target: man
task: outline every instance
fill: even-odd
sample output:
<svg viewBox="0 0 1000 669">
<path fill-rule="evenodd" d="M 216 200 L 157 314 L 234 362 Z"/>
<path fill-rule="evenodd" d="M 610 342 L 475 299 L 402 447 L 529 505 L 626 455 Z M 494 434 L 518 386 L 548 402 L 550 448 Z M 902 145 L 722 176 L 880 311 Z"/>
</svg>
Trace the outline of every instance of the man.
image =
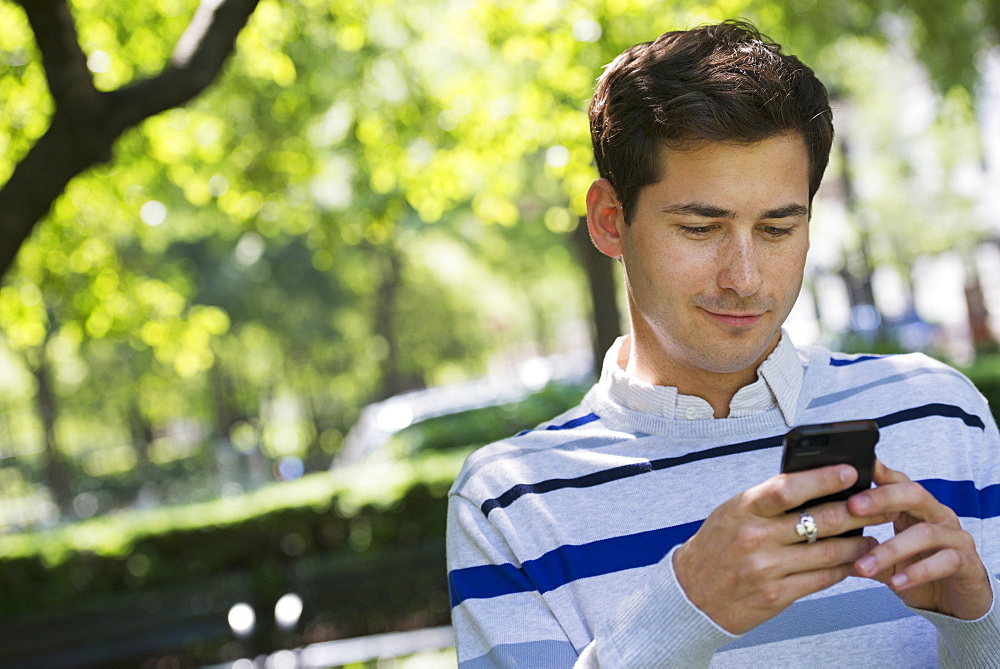
<svg viewBox="0 0 1000 669">
<path fill-rule="evenodd" d="M 578 407 L 542 427 L 484 448 L 471 455 L 451 491 L 448 536 L 449 571 L 459 662 L 462 667 L 867 666 L 1000 666 L 1000 615 L 994 607 L 994 577 L 1000 569 L 997 492 L 1000 488 L 1000 436 L 983 398 L 961 374 L 922 355 L 850 356 L 794 346 L 781 328 L 800 290 L 807 249 L 810 209 L 828 159 L 833 133 L 827 94 L 811 70 L 744 23 L 730 22 L 673 34 L 625 51 L 602 75 L 590 108 L 591 129 L 600 177 L 587 193 L 588 225 L 596 247 L 622 263 L 632 331 L 608 352 L 601 378 Z M 850 488 L 858 474 L 846 464 L 779 476 L 782 436 L 794 425 L 871 418 L 882 428 L 873 488 L 844 501 L 812 505 L 804 516 L 792 510 L 811 499 Z M 860 527 L 866 536 L 838 536 Z"/>
</svg>

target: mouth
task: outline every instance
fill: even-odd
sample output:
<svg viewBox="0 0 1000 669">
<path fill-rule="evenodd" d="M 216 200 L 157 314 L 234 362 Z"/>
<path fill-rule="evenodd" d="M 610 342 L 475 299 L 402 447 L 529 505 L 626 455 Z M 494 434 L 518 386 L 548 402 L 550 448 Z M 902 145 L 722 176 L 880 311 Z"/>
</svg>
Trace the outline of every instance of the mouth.
<svg viewBox="0 0 1000 669">
<path fill-rule="evenodd" d="M 735 314 L 713 312 L 705 310 L 708 315 L 721 324 L 732 327 L 745 328 L 749 328 L 757 324 L 763 317 L 766 312 L 750 314 L 744 314 L 734 313 Z"/>
</svg>

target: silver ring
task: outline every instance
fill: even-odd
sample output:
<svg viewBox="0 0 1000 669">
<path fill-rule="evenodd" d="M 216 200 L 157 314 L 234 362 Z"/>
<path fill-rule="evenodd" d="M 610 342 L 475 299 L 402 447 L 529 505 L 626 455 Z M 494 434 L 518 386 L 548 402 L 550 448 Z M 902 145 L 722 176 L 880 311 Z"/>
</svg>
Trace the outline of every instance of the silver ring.
<svg viewBox="0 0 1000 669">
<path fill-rule="evenodd" d="M 801 512 L 800 517 L 800 521 L 796 526 L 796 532 L 798 536 L 806 540 L 809 544 L 813 543 L 817 540 L 818 528 L 814 517 L 810 514 L 806 512 Z"/>
</svg>

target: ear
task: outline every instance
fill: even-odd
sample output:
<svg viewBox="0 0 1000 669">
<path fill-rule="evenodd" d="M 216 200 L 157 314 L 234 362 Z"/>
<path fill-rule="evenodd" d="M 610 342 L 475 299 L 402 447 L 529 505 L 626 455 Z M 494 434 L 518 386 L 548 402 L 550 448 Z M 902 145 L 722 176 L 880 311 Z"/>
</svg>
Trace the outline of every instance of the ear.
<svg viewBox="0 0 1000 669">
<path fill-rule="evenodd" d="M 626 225 L 621 207 L 615 189 L 608 180 L 603 178 L 594 181 L 586 196 L 588 229 L 595 246 L 603 253 L 613 258 L 620 258 L 622 254 L 622 234 Z"/>
</svg>

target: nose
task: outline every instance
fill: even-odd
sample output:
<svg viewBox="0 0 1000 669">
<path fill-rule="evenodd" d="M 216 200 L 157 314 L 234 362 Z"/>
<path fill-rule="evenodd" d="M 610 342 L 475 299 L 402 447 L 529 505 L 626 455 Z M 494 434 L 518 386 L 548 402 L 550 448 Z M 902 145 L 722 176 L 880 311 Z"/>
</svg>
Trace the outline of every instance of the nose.
<svg viewBox="0 0 1000 669">
<path fill-rule="evenodd" d="M 760 289 L 762 282 L 758 254 L 751 237 L 738 235 L 729 239 L 720 251 L 723 255 L 717 281 L 720 288 L 733 291 L 741 297 L 748 297 L 753 295 Z"/>
</svg>

